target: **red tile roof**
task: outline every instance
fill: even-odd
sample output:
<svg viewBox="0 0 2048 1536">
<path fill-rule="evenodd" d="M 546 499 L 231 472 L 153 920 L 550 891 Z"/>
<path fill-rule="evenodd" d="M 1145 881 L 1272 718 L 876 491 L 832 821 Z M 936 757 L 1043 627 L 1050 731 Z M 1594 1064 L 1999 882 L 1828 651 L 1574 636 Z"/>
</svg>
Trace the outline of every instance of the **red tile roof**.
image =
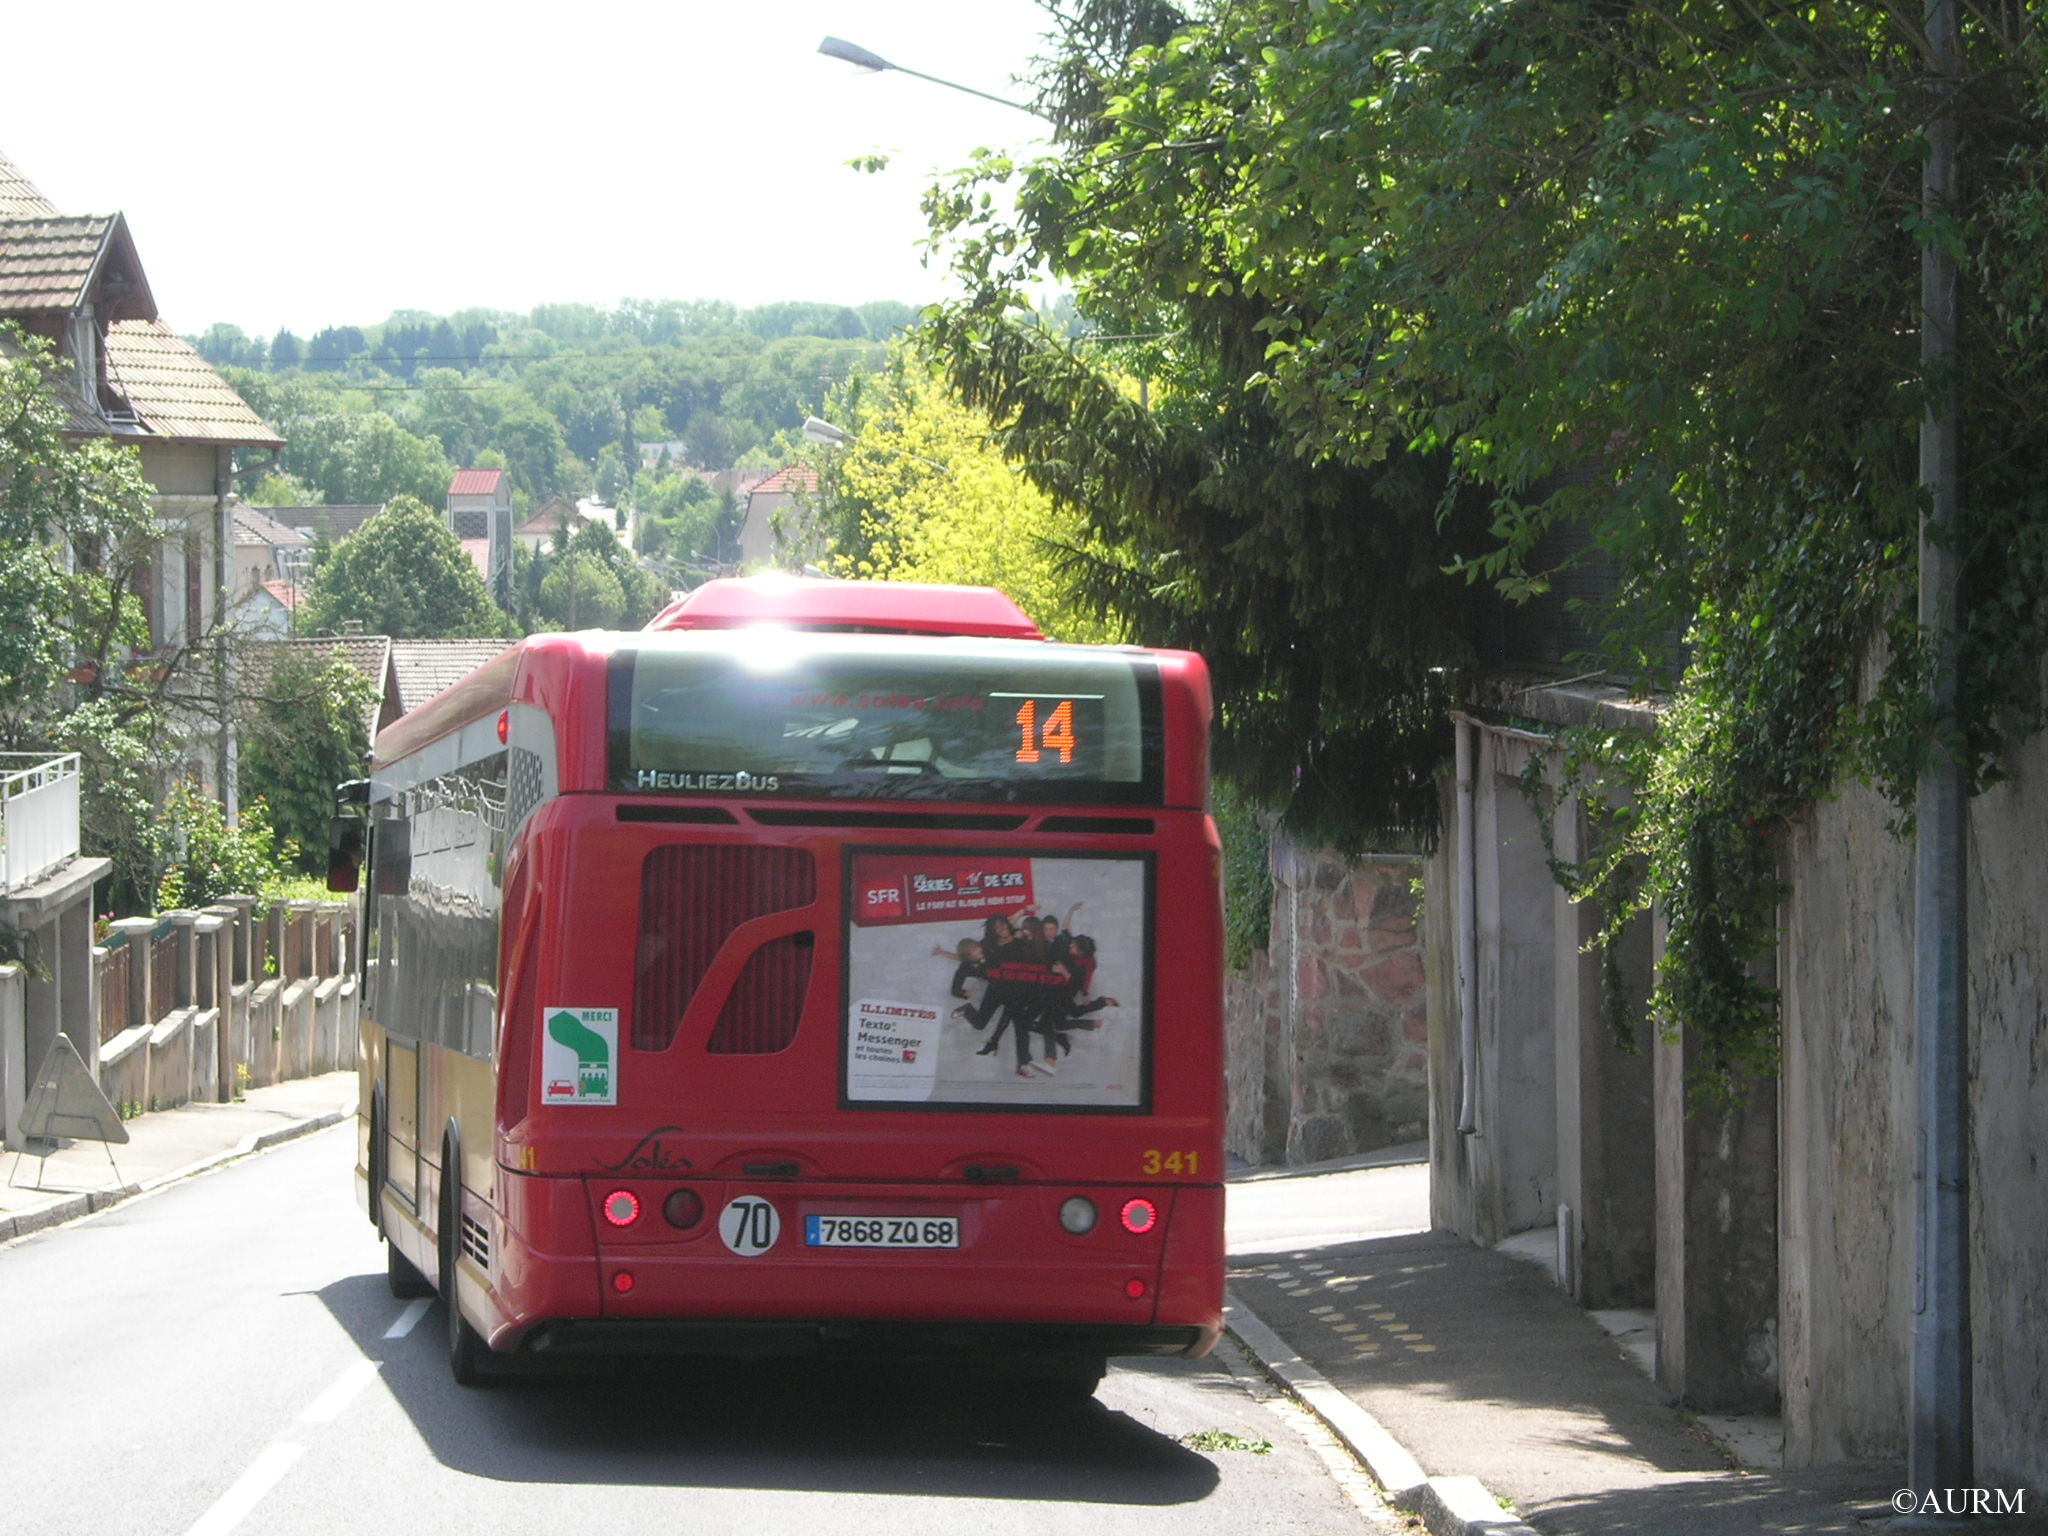
<svg viewBox="0 0 2048 1536">
<path fill-rule="evenodd" d="M 157 320 L 125 320 L 110 326 L 106 338 L 107 382 L 130 402 L 145 427 L 156 436 L 181 441 L 208 441 L 257 446 L 281 446 L 283 441 L 192 347 Z"/>
<path fill-rule="evenodd" d="M 271 507 L 259 509 L 279 522 L 313 536 L 323 534 L 332 542 L 340 542 L 359 530 L 364 523 L 384 510 L 384 504 L 370 505 L 332 505 Z"/>
<path fill-rule="evenodd" d="M 0 220 L 46 218 L 55 216 L 57 211 L 42 194 L 4 155 L 0 155 Z"/>
<path fill-rule="evenodd" d="M 501 639 L 452 639 L 448 640 L 399 640 L 392 643 L 391 662 L 403 710 L 409 712 L 453 685 L 474 670 L 503 653 L 511 642 Z"/>
<path fill-rule="evenodd" d="M 816 491 L 819 481 L 818 473 L 807 465 L 788 466 L 772 474 L 752 487 L 752 492 L 768 494 L 788 494 L 799 490 Z"/>
<path fill-rule="evenodd" d="M 396 690 L 392 670 L 392 641 L 384 635 L 258 640 L 240 649 L 238 691 L 246 707 L 272 708 L 287 707 L 291 701 L 270 697 L 274 670 L 282 658 L 291 654 L 339 658 L 375 687 L 377 696 L 364 706 L 364 723 L 370 738 L 397 713 Z"/>
<path fill-rule="evenodd" d="M 19 216 L 0 220 L 0 313 L 70 313 L 84 304 L 90 292 L 103 319 L 117 320 L 154 317 L 157 310 L 123 217 L 117 214 L 85 217 Z"/>
<path fill-rule="evenodd" d="M 312 541 L 305 532 L 282 522 L 249 505 L 237 502 L 232 509 L 234 542 L 239 547 L 299 547 L 309 545 Z"/>
<path fill-rule="evenodd" d="M 448 489 L 448 495 L 495 495 L 506 473 L 496 469 L 462 469 L 455 472 Z"/>
<path fill-rule="evenodd" d="M 288 612 L 294 610 L 301 600 L 301 589 L 294 584 L 279 580 L 270 580 L 261 583 L 262 590 L 269 594 Z"/>
</svg>

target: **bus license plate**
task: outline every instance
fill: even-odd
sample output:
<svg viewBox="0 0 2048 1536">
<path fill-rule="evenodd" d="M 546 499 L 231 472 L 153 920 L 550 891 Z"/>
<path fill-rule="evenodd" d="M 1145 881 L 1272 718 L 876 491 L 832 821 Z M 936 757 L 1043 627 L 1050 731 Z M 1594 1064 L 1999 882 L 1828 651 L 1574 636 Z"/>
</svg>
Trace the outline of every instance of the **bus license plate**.
<svg viewBox="0 0 2048 1536">
<path fill-rule="evenodd" d="M 950 1249 L 959 1247 L 958 1217 L 834 1216 L 807 1215 L 805 1243 L 810 1246 L 882 1249 Z"/>
</svg>

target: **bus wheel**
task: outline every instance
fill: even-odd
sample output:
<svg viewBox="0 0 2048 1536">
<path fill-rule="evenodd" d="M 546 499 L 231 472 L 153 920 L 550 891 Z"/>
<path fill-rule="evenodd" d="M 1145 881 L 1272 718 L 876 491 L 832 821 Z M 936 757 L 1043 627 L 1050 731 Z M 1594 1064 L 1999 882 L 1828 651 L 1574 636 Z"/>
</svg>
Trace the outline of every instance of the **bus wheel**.
<svg viewBox="0 0 2048 1536">
<path fill-rule="evenodd" d="M 451 1374 L 459 1386 L 473 1387 L 487 1384 L 492 1379 L 491 1350 L 460 1312 L 457 1276 L 457 1260 L 460 1238 L 460 1166 L 456 1147 L 451 1143 L 444 1147 L 439 1250 L 440 1294 L 447 1325 L 447 1353 Z"/>
</svg>

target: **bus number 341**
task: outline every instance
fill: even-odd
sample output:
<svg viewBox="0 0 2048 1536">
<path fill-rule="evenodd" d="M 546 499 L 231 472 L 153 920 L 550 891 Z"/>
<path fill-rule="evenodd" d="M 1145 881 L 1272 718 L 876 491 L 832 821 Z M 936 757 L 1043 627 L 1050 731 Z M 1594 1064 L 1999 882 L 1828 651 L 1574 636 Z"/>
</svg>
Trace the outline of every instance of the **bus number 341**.
<svg viewBox="0 0 2048 1536">
<path fill-rule="evenodd" d="M 1174 1175 L 1197 1176 L 1199 1169 L 1199 1152 L 1194 1150 L 1165 1152 L 1155 1149 L 1148 1149 L 1142 1155 L 1142 1172 L 1147 1175 L 1169 1174 Z"/>
</svg>

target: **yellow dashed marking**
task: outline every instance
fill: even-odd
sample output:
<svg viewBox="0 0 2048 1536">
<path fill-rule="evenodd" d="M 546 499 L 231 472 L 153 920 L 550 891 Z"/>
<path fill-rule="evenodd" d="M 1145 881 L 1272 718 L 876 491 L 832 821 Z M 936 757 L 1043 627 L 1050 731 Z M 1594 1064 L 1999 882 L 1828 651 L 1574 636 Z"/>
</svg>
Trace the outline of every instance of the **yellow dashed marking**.
<svg viewBox="0 0 2048 1536">
<path fill-rule="evenodd" d="M 1428 1343 L 1411 1343 L 1406 1346 L 1411 1352 L 1426 1353 L 1435 1351 L 1438 1346 Z"/>
</svg>

